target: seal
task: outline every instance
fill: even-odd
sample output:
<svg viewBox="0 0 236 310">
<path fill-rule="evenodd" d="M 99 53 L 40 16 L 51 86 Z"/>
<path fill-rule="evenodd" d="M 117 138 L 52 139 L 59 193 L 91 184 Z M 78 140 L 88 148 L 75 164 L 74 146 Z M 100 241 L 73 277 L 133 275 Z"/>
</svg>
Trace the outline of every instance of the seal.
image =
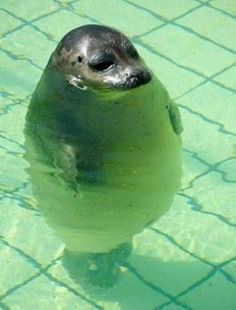
<svg viewBox="0 0 236 310">
<path fill-rule="evenodd" d="M 26 158 L 30 164 L 28 171 L 35 196 L 48 223 L 64 241 L 67 249 L 72 253 L 108 253 L 131 241 L 133 236 L 149 224 L 158 219 L 170 207 L 173 197 L 180 186 L 181 170 L 181 142 L 180 135 L 182 128 L 180 116 L 177 106 L 170 98 L 165 88 L 146 65 L 129 39 L 118 31 L 109 27 L 96 25 L 86 25 L 75 29 L 65 35 L 52 54 L 33 95 L 27 112 L 25 131 Z"/>
</svg>

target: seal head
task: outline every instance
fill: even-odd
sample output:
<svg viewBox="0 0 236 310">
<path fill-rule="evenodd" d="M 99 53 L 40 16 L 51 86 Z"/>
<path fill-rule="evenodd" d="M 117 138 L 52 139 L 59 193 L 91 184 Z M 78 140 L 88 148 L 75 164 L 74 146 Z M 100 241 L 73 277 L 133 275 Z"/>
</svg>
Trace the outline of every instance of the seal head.
<svg viewBox="0 0 236 310">
<path fill-rule="evenodd" d="M 127 90 L 138 87 L 149 82 L 152 76 L 151 72 L 145 65 L 135 48 L 128 38 L 119 32 L 109 27 L 97 25 L 86 25 L 73 30 L 64 36 L 52 56 L 51 61 L 62 74 L 69 83 L 81 89 L 86 89 L 90 87 L 101 90 L 102 88 L 107 89 Z"/>
</svg>

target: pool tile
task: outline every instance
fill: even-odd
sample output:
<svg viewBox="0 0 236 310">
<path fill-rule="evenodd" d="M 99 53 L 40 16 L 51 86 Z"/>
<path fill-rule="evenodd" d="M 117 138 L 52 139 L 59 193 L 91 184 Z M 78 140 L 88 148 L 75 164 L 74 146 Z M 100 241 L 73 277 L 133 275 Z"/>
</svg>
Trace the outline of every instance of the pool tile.
<svg viewBox="0 0 236 310">
<path fill-rule="evenodd" d="M 236 16 L 236 6 L 234 1 L 230 0 L 214 0 L 212 1 L 211 1 L 210 5 L 217 8 L 221 9 L 228 13 L 233 15 Z"/>
<path fill-rule="evenodd" d="M 167 25 L 148 34 L 142 37 L 142 42 L 147 44 L 154 50 L 160 53 L 165 57 L 168 57 L 172 61 L 180 65 L 195 71 L 208 77 L 218 72 L 224 68 L 234 63 L 236 57 L 231 53 L 211 43 L 204 40 L 189 32 L 171 25 Z"/>
<path fill-rule="evenodd" d="M 7 32 L 11 31 L 23 23 L 20 20 L 13 17 L 7 13 L 3 11 L 0 11 L 0 15 L 1 25 L 0 35 L 2 35 Z"/>
<path fill-rule="evenodd" d="M 6 38 L 2 39 L 1 43 L 1 47 L 6 50 L 15 55 L 19 58 L 24 57 L 28 58 L 36 64 L 42 68 L 44 68 L 46 65 L 50 55 L 53 51 L 56 45 L 56 43 L 49 40 L 42 33 L 29 26 L 27 26 L 18 31 L 13 33 Z"/>
<path fill-rule="evenodd" d="M 177 100 L 180 105 L 180 110 L 182 118 L 184 129 L 183 134 L 182 132 L 183 147 L 188 150 L 197 154 L 199 159 L 208 164 L 214 165 L 221 161 L 233 156 L 234 156 L 235 152 L 235 138 L 233 135 L 227 134 L 219 130 L 220 126 L 205 120 L 204 117 L 189 110 L 183 106 L 181 107 L 181 100 Z"/>
<path fill-rule="evenodd" d="M 75 0 L 56 0 L 57 1 L 53 0 L 54 1 L 58 3 L 63 7 L 69 5 L 73 2 L 75 2 Z M 77 1 L 79 0 L 76 0 Z"/>
<path fill-rule="evenodd" d="M 236 25 L 234 19 L 227 16 L 220 12 L 208 7 L 202 7 L 183 17 L 176 22 L 179 24 L 185 26 L 210 39 L 217 43 L 218 43 L 230 49 L 234 49 L 236 52 L 236 40 L 232 40 L 235 34 L 235 29 Z"/>
<path fill-rule="evenodd" d="M 18 310 L 22 309 L 27 310 L 38 309 L 42 309 L 59 310 L 58 305 L 60 305 L 60 309 L 67 309 L 69 304 L 70 309 L 75 309 L 92 310 L 95 308 L 81 298 L 81 297 L 74 294 L 67 289 L 59 284 L 53 282 L 49 279 L 43 275 L 39 276 L 27 284 L 21 287 L 11 295 L 7 296 L 3 301 L 10 309 L 14 310 Z"/>
<path fill-rule="evenodd" d="M 192 0 L 164 0 L 166 1 L 160 0 L 151 0 L 147 1 L 143 0 L 135 1 L 137 0 L 129 0 L 129 2 L 131 2 L 139 6 L 141 6 L 150 10 L 154 13 L 155 13 L 163 17 L 164 19 L 169 20 L 176 18 L 181 15 L 186 13 L 190 10 L 200 5 L 196 2 Z"/>
<path fill-rule="evenodd" d="M 72 281 L 67 271 L 59 261 L 58 263 L 49 268 L 49 272 L 53 277 L 69 286 L 75 290 L 80 294 L 82 294 L 100 306 L 104 309 L 108 310 L 112 309 L 116 310 L 131 309 L 135 309 L 139 310 L 146 309 L 153 309 L 160 304 L 169 301 L 166 297 L 159 292 L 154 290 L 141 281 L 131 272 L 127 271 L 119 277 L 120 279 L 117 284 L 113 287 L 109 288 L 109 298 L 105 291 L 95 287 L 86 292 L 76 281 Z"/>
<path fill-rule="evenodd" d="M 71 12 L 65 10 L 61 10 L 55 14 L 51 14 L 51 15 L 39 20 L 34 23 L 36 25 L 43 31 L 47 33 L 51 36 L 53 40 L 59 41 L 66 33 L 75 28 L 92 22 L 87 18 L 83 18 Z M 57 26 L 60 24 L 60 27 Z"/>
<path fill-rule="evenodd" d="M 183 251 L 164 237 L 149 229 L 148 229 L 143 232 L 134 238 L 134 251 L 129 260 L 130 265 L 134 267 L 143 278 L 154 285 L 156 285 L 167 293 L 174 296 L 180 293 L 186 289 L 208 273 L 213 268 L 209 266 Z"/>
<path fill-rule="evenodd" d="M 192 186 L 192 182 L 200 175 L 201 175 L 207 171 L 208 171 L 209 167 L 208 165 L 200 161 L 196 157 L 194 154 L 186 150 L 184 151 L 183 152 L 183 174 L 181 184 L 182 184 L 181 188 L 184 189 Z"/>
<path fill-rule="evenodd" d="M 175 199 L 173 204 L 168 213 L 162 216 L 153 226 L 155 228 L 173 238 L 179 246 L 192 253 L 204 261 L 214 264 L 219 264 L 233 258 L 236 252 L 236 233 L 235 228 L 221 221 L 216 217 L 202 212 L 192 203 L 191 198 L 183 197 L 178 195 Z M 168 251 L 163 253 L 163 256 L 168 256 Z"/>
<path fill-rule="evenodd" d="M 227 266 L 222 267 L 222 269 L 226 272 L 232 277 L 235 282 L 236 282 L 236 260 L 235 260 L 231 262 L 226 265 Z"/>
<path fill-rule="evenodd" d="M 9 11 L 15 15 L 20 18 L 25 18 L 23 19 L 31 20 L 38 17 L 51 12 L 58 8 L 58 7 L 54 1 L 48 0 L 40 0 L 40 2 L 36 1 L 27 0 L 21 1 L 17 1 L 17 5 L 15 1 L 16 0 L 9 0 L 7 1 L 1 1 L 1 8 L 2 8 Z"/>
<path fill-rule="evenodd" d="M 0 262 L 1 270 L 0 293 L 0 297 L 5 294 L 9 290 L 20 284 L 39 272 L 40 271 L 29 263 L 25 258 L 15 251 L 9 247 L 2 244 L 0 239 Z"/>
<path fill-rule="evenodd" d="M 78 281 L 77 283 L 74 278 L 72 278 L 68 271 L 65 268 L 62 262 L 62 259 L 58 260 L 48 269 L 48 274 L 52 276 L 56 281 L 60 282 L 74 290 L 79 294 L 80 294 L 86 297 L 86 298 L 90 298 L 90 293 L 79 284 L 79 279 L 77 279 Z M 94 292 L 95 291 L 98 289 L 94 288 Z"/>
<path fill-rule="evenodd" d="M 224 88 L 211 82 L 208 82 L 203 85 L 199 87 L 182 97 L 177 102 L 186 107 L 190 109 L 194 112 L 200 113 L 203 117 L 207 117 L 210 123 L 212 121 L 222 126 L 225 130 L 234 133 L 236 136 L 236 124 L 235 120 L 232 116 L 233 111 L 235 111 L 236 94 L 231 91 Z"/>
<path fill-rule="evenodd" d="M 27 167 L 25 166 L 22 158 L 23 154 L 23 149 L 20 147 L 21 145 L 16 144 L 11 141 L 6 140 L 1 137 L 0 138 L 0 153 L 1 167 L 2 165 L 1 172 L 1 185 L 5 185 L 1 188 L 4 192 L 8 189 L 13 189 L 22 185 L 22 182 L 26 176 L 25 170 L 23 169 Z"/>
<path fill-rule="evenodd" d="M 24 149 L 23 144 L 24 144 L 24 140 L 23 129 L 24 129 L 23 124 L 24 118 L 25 120 L 26 108 L 21 104 L 15 105 L 12 104 L 15 103 L 11 101 L 12 105 L 7 106 L 9 107 L 8 113 L 4 114 L 4 116 L 0 116 L 0 130 L 2 131 L 0 135 L 0 144 L 4 145 L 9 151 L 15 152 L 19 152 L 23 153 Z"/>
<path fill-rule="evenodd" d="M 201 210 L 205 212 L 210 212 L 217 215 L 224 217 L 225 221 L 232 223 L 236 226 L 236 215 L 235 211 L 236 191 L 236 186 L 229 182 L 223 181 L 222 174 L 213 171 L 195 181 L 192 187 L 184 191 L 184 193 L 192 197 L 196 197 L 198 202 L 201 206 Z M 231 165 L 231 170 L 235 170 L 235 166 Z"/>
<path fill-rule="evenodd" d="M 1 201 L 1 212 L 0 235 L 4 236 L 5 240 L 15 247 L 20 249 L 34 261 L 43 266 L 47 266 L 51 261 L 53 259 L 60 255 L 63 249 L 63 243 L 57 238 L 52 230 L 48 226 L 38 212 L 21 207 L 27 203 L 23 202 L 18 194 L 14 196 L 14 190 L 8 197 Z"/>
<path fill-rule="evenodd" d="M 187 308 L 185 307 L 184 307 L 174 304 L 176 303 L 170 303 L 172 304 L 163 307 L 162 309 L 165 310 L 183 310 Z"/>
<path fill-rule="evenodd" d="M 230 158 L 223 162 L 218 165 L 218 169 L 224 173 L 224 181 L 227 182 L 236 182 L 236 168 L 235 170 L 236 164 L 236 158 L 235 156 L 231 158 Z M 235 154 L 236 152 L 236 144 L 235 146 Z"/>
<path fill-rule="evenodd" d="M 232 34 L 232 15 L 236 13 L 236 8 L 232 0 L 214 0 L 202 8 L 196 8 L 209 0 L 148 0 L 106 0 L 102 2 L 98 0 L 82 0 L 68 6 L 69 1 L 45 0 L 39 2 L 10 0 L 1 2 L 1 7 L 11 12 L 0 11 L 3 32 L 11 31 L 1 42 L 0 57 L 0 94 L 1 98 L 0 117 L 0 160 L 3 167 L 0 174 L 1 205 L 0 234 L 14 249 L 0 243 L 4 252 L 1 264 L 7 265 L 1 274 L 1 283 L 5 291 L 19 284 L 18 288 L 0 302 L 0 309 L 7 307 L 12 310 L 53 309 L 94 309 L 91 303 L 84 300 L 84 296 L 106 310 L 131 309 L 139 310 L 153 309 L 166 304 L 162 309 L 169 310 L 190 308 L 195 309 L 231 309 L 236 303 L 235 285 L 229 280 L 236 281 L 236 265 L 235 260 L 221 268 L 229 274 L 225 276 L 219 272 L 199 285 L 195 282 L 205 277 L 212 267 L 207 262 L 217 265 L 235 257 L 236 249 L 234 194 L 232 181 L 236 178 L 233 167 L 235 154 L 235 136 L 225 131 L 236 130 L 232 115 L 234 95 L 228 88 L 235 88 L 235 66 L 226 70 L 234 61 L 231 53 L 180 27 L 185 26 L 231 49 L 235 47 L 235 42 L 229 39 Z M 108 291 L 92 294 L 86 292 L 72 279 L 59 260 L 49 268 L 49 274 L 41 275 L 25 285 L 19 285 L 61 255 L 64 245 L 49 227 L 38 211 L 25 169 L 29 164 L 22 158 L 24 138 L 23 132 L 25 113 L 29 102 L 28 98 L 36 86 L 42 71 L 37 66 L 44 68 L 57 41 L 70 29 L 83 23 L 103 23 L 116 27 L 135 39 L 138 35 L 148 32 L 137 45 L 145 60 L 164 84 L 172 97 L 178 97 L 184 124 L 183 142 L 184 152 L 183 191 L 178 195 L 169 211 L 153 226 L 160 234 L 148 229 L 135 237 L 134 251 L 130 258 L 131 268 L 123 272 L 117 285 Z M 187 293 L 179 299 L 183 306 L 178 305 L 158 291 L 158 289 L 175 294 L 186 289 Z M 187 14 L 178 20 L 181 25 L 164 25 L 154 14 L 167 21 Z M 208 76 L 227 70 L 213 78 L 219 85 L 210 82 L 197 86 L 205 80 L 202 74 Z M 24 18 L 26 23 L 37 18 L 33 25 L 24 26 L 18 31 L 13 30 L 22 23 L 17 17 Z M 212 163 L 222 172 L 213 171 L 204 175 L 209 167 Z M 198 88 L 183 96 L 194 87 Z M 144 6 L 147 10 L 137 7 Z M 226 12 L 219 12 L 218 8 Z"/>
<path fill-rule="evenodd" d="M 18 105 L 16 104 L 18 103 L 14 101 L 9 99 L 4 96 L 3 95 L 4 90 L 0 88 L 0 117 L 5 114 L 11 111 L 12 106 Z M 10 96 L 10 94 L 7 95 Z M 14 98 L 14 96 L 11 97 Z M 1 118 L 0 118 L 1 120 L 3 119 Z"/>
<path fill-rule="evenodd" d="M 213 79 L 218 82 L 224 86 L 229 87 L 233 89 L 236 89 L 236 67 L 235 65 L 233 66 L 216 77 Z"/>
<path fill-rule="evenodd" d="M 19 59 L 17 60 L 10 57 L 4 53 L 0 51 L 0 79 L 1 87 L 0 92 L 5 91 L 11 93 L 13 97 L 22 99 L 31 94 L 35 87 L 38 82 L 39 78 L 41 74 L 41 70 L 35 67 L 28 62 L 30 61 Z"/>
<path fill-rule="evenodd" d="M 143 10 L 138 9 L 134 9 L 132 5 L 124 1 L 116 0 L 104 0 L 101 6 L 101 0 L 82 0 L 81 1 L 74 3 L 73 6 L 79 14 L 85 14 L 86 16 L 90 16 L 98 22 L 104 24 L 114 27 L 125 33 L 125 34 L 129 36 L 136 35 L 140 34 L 152 29 L 157 26 L 162 24 L 162 22 Z M 137 20 L 141 21 L 140 25 L 137 30 Z"/>
<path fill-rule="evenodd" d="M 180 300 L 186 302 L 193 309 L 206 309 L 213 310 L 230 309 L 234 310 L 232 306 L 236 304 L 236 288 L 234 284 L 226 280 L 226 278 L 218 271 L 212 278 L 210 278 L 194 290 L 190 291 L 186 296 L 180 297 Z"/>
<path fill-rule="evenodd" d="M 203 78 L 193 73 L 181 68 L 159 56 L 152 53 L 137 43 L 136 46 L 140 53 L 140 54 L 150 68 L 166 87 L 171 97 L 174 98 L 182 95 L 189 90 L 193 88 L 204 80 Z"/>
</svg>

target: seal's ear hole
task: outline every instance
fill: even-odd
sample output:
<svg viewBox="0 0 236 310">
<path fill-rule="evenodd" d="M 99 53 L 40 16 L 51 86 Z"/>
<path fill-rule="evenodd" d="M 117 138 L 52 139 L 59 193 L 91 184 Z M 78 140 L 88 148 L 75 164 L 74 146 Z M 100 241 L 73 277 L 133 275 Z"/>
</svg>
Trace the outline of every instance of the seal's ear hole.
<svg viewBox="0 0 236 310">
<path fill-rule="evenodd" d="M 80 64 L 82 61 L 82 57 L 80 56 L 79 55 L 77 59 Z"/>
</svg>

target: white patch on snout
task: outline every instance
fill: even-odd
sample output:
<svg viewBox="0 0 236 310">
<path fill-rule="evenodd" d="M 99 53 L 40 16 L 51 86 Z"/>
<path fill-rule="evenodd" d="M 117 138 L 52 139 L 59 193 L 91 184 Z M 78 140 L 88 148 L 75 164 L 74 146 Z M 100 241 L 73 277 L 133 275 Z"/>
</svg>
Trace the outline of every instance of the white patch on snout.
<svg viewBox="0 0 236 310">
<path fill-rule="evenodd" d="M 76 77 L 77 76 L 69 75 L 70 74 L 66 75 L 66 79 L 69 83 L 77 88 L 79 88 L 81 90 L 87 90 L 88 88 L 88 87 L 84 85 L 82 79 L 81 80 L 80 76 Z"/>
</svg>

